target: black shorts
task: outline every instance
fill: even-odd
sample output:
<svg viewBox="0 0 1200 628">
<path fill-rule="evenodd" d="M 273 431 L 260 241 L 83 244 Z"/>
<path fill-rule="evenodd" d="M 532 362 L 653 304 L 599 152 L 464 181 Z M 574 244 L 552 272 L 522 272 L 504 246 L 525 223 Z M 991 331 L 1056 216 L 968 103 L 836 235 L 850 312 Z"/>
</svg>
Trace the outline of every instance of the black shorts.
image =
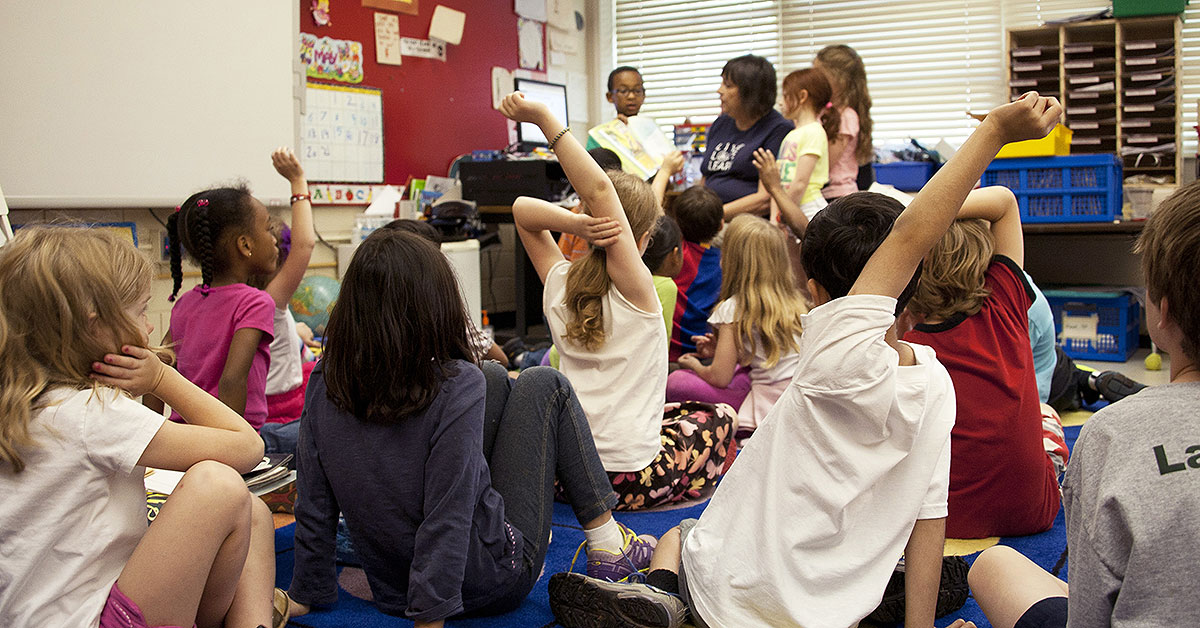
<svg viewBox="0 0 1200 628">
<path fill-rule="evenodd" d="M 1068 597 L 1051 597 L 1039 601 L 1029 608 L 1015 623 L 1014 628 L 1065 628 L 1067 624 L 1068 608 Z"/>
</svg>

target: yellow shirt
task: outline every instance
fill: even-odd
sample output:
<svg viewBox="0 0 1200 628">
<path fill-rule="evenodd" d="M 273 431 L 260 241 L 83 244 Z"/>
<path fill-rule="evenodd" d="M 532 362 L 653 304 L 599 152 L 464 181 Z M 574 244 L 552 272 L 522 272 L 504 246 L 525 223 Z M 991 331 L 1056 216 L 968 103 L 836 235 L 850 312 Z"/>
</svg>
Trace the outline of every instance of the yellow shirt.
<svg viewBox="0 0 1200 628">
<path fill-rule="evenodd" d="M 819 122 L 815 121 L 797 127 L 786 135 L 780 147 L 779 165 L 781 181 L 786 190 L 795 179 L 798 158 L 805 155 L 816 155 L 817 161 L 800 202 L 800 206 L 823 197 L 820 189 L 829 181 L 828 139 L 823 128 Z"/>
</svg>

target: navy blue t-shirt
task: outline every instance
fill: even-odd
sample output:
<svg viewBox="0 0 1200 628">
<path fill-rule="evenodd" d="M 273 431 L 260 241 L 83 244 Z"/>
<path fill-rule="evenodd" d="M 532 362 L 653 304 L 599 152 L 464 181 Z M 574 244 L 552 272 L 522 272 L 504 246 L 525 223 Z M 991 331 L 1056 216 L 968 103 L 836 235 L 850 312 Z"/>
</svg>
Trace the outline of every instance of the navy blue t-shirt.
<svg viewBox="0 0 1200 628">
<path fill-rule="evenodd" d="M 759 148 L 767 148 L 778 158 L 779 148 L 784 138 L 795 126 L 773 108 L 746 131 L 739 131 L 733 118 L 727 115 L 720 115 L 712 124 L 707 135 L 706 150 L 701 169 L 706 185 L 720 197 L 723 203 L 728 203 L 758 191 L 758 173 L 752 161 L 753 152 Z"/>
<path fill-rule="evenodd" d="M 462 360 L 448 365 L 457 372 L 444 381 L 436 398 L 425 411 L 390 424 L 368 423 L 336 407 L 328 398 L 322 365 L 317 365 L 308 384 L 298 441 L 295 561 L 290 596 L 305 604 L 331 604 L 336 601 L 335 540 L 339 511 L 344 515 L 356 553 L 361 560 L 377 607 L 387 613 L 429 622 L 479 608 L 508 595 L 521 580 L 525 564 L 519 552 L 523 542 L 520 532 L 505 522 L 503 498 L 493 489 L 482 445 L 486 384 L 480 369 Z"/>
</svg>

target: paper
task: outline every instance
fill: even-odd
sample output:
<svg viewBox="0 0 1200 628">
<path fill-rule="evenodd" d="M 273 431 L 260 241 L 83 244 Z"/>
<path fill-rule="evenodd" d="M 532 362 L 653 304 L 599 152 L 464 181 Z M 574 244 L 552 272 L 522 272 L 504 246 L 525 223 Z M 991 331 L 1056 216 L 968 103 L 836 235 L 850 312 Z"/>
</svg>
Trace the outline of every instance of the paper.
<svg viewBox="0 0 1200 628">
<path fill-rule="evenodd" d="M 575 54 L 579 52 L 581 47 L 581 36 L 571 31 L 567 31 L 557 28 L 551 27 L 547 29 L 548 48 L 568 54 Z"/>
<path fill-rule="evenodd" d="M 146 490 L 169 495 L 173 492 L 183 476 L 183 472 L 159 469 L 147 469 L 144 481 Z"/>
<path fill-rule="evenodd" d="M 1071 340 L 1092 341 L 1096 340 L 1099 318 L 1098 314 L 1078 315 L 1072 315 L 1064 313 L 1062 317 L 1062 328 L 1061 337 L 1063 341 Z"/>
<path fill-rule="evenodd" d="M 524 18 L 518 18 L 519 53 L 519 64 L 521 68 L 536 70 L 544 70 L 545 66 L 543 39 L 543 23 Z"/>
<path fill-rule="evenodd" d="M 443 41 L 449 44 L 457 45 L 461 43 L 466 13 L 440 5 L 435 8 L 432 18 L 429 33 L 429 38 Z"/>
<path fill-rule="evenodd" d="M 565 53 L 552 50 L 547 53 L 547 64 L 549 68 L 560 67 L 567 65 L 567 57 Z"/>
<path fill-rule="evenodd" d="M 400 51 L 399 19 L 396 14 L 374 12 L 375 30 L 376 59 L 378 64 L 401 65 L 402 59 Z"/>
<path fill-rule="evenodd" d="M 514 0 L 514 9 L 516 14 L 523 18 L 540 22 L 545 22 L 547 19 L 547 0 Z"/>
<path fill-rule="evenodd" d="M 400 40 L 400 45 L 401 55 L 434 59 L 445 61 L 446 57 L 445 53 L 446 46 L 445 42 L 434 40 L 423 40 L 414 38 L 402 37 Z"/>
<path fill-rule="evenodd" d="M 492 105 L 494 109 L 498 109 L 504 97 L 513 91 L 514 83 L 512 73 L 501 67 L 493 67 L 491 73 L 492 99 Z"/>
<path fill-rule="evenodd" d="M 341 87 L 312 83 L 307 86 L 305 113 L 301 120 L 301 143 L 299 156 L 310 181 L 325 182 L 382 182 L 384 178 L 382 104 L 381 91 L 364 88 Z M 314 202 L 320 202 L 314 192 Z"/>
<path fill-rule="evenodd" d="M 363 62 L 362 45 L 359 41 L 341 40 L 324 37 L 319 38 L 307 33 L 300 33 L 300 61 L 307 66 L 306 75 L 311 78 L 319 78 L 351 83 L 360 83 L 363 79 Z"/>
<path fill-rule="evenodd" d="M 547 14 L 547 20 L 548 24 L 557 28 L 567 30 L 573 30 L 575 25 L 574 14 L 578 7 L 578 3 L 574 0 L 546 0 Z"/>
<path fill-rule="evenodd" d="M 396 203 L 401 200 L 402 195 L 396 187 L 392 186 L 387 186 L 375 194 L 373 199 L 365 211 L 363 215 L 372 216 L 393 216 L 396 209 Z"/>
<path fill-rule="evenodd" d="M 648 117 L 639 116 L 631 119 L 629 126 L 617 118 L 589 130 L 589 137 L 602 147 L 613 151 L 621 158 L 623 170 L 644 179 L 655 173 L 661 164 L 665 153 L 676 149 L 665 137 L 655 122 Z"/>
</svg>

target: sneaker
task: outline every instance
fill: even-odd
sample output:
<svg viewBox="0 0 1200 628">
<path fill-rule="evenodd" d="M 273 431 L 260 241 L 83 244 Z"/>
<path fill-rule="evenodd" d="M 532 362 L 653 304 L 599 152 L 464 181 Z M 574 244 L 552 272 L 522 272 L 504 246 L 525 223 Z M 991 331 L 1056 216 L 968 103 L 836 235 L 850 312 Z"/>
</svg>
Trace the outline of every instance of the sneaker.
<svg viewBox="0 0 1200 628">
<path fill-rule="evenodd" d="M 935 609 L 935 616 L 940 618 L 962 607 L 965 603 L 969 594 L 967 575 L 969 568 L 965 560 L 959 556 L 944 556 L 942 563 L 941 579 Z M 905 609 L 904 564 L 902 558 L 887 585 L 882 599 L 879 605 L 866 619 L 876 624 L 894 624 L 904 621 Z"/>
<path fill-rule="evenodd" d="M 623 583 L 609 582 L 573 573 L 556 573 L 549 580 L 550 607 L 557 621 L 566 628 L 681 628 L 687 617 L 687 608 L 680 597 L 641 583 Z"/>
<path fill-rule="evenodd" d="M 623 546 L 621 554 L 601 549 L 588 549 L 586 571 L 588 576 L 612 582 L 622 581 L 648 568 L 650 560 L 658 540 L 650 535 L 637 535 L 622 523 L 616 522 L 623 536 Z"/>
<path fill-rule="evenodd" d="M 1093 386 L 1106 401 L 1115 402 L 1134 394 L 1147 387 L 1146 386 L 1116 371 L 1103 371 L 1093 376 Z"/>
</svg>

